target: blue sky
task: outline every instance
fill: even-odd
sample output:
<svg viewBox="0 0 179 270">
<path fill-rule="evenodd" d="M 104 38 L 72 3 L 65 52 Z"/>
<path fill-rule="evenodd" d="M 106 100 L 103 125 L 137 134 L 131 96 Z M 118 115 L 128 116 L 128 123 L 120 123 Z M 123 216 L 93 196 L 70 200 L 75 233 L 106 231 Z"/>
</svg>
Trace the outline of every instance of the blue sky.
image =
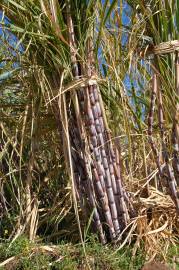
<svg viewBox="0 0 179 270">
<path fill-rule="evenodd" d="M 7 30 L 3 30 L 0 24 L 0 35 L 1 39 L 6 39 L 13 48 L 15 48 L 17 44 L 18 40 L 18 38 L 13 34 L 11 32 Z M 0 12 L 0 23 L 8 25 L 10 22 L 7 17 L 4 17 L 4 21 L 3 18 L 3 14 L 1 10 Z M 20 51 L 24 50 L 23 49 L 21 45 L 20 45 L 18 49 Z"/>
<path fill-rule="evenodd" d="M 15 48 L 17 44 L 18 40 L 18 38 L 13 34 L 10 31 L 6 30 L 4 30 L 0 25 L 0 47 L 2 43 L 3 44 L 4 41 L 8 42 L 11 46 L 11 48 L 9 52 L 7 51 L 7 58 L 10 52 L 11 57 L 12 56 L 16 56 L 17 55 L 17 51 L 14 49 L 12 48 Z M 14 71 L 12 70 L 10 71 L 4 72 L 4 73 L 0 75 L 0 81 L 8 78 L 12 75 Z M 9 23 L 8 18 L 6 17 L 3 18 L 3 14 L 1 10 L 0 13 L 0 23 L 8 25 Z M 19 66 L 20 65 L 16 62 L 13 62 L 11 66 L 12 69 L 17 69 Z M 6 63 L 6 61 L 1 61 L 0 66 L 0 70 L 5 67 Z M 21 44 L 18 49 L 19 52 L 21 52 L 23 51 L 22 46 Z M 6 58 L 6 55 L 4 55 L 5 56 Z"/>
<path fill-rule="evenodd" d="M 3 39 L 7 40 L 12 47 L 13 48 L 15 48 L 17 44 L 18 40 L 18 38 L 7 30 L 2 30 L 1 25 L 0 27 L 0 38 L 1 36 L 0 44 L 0 46 L 2 41 L 3 43 Z M 129 5 L 124 1 L 123 0 L 123 5 L 122 22 L 124 26 L 129 26 L 131 22 L 130 17 L 131 9 Z M 127 73 L 123 81 L 126 89 L 129 93 L 132 87 L 131 83 L 131 79 L 132 79 L 133 85 L 136 89 L 140 89 L 140 87 L 138 83 L 138 76 L 135 78 L 130 78 L 129 73 Z M 12 70 L 8 72 L 4 72 L 2 75 L 0 71 L 0 81 L 6 79 L 12 75 L 15 69 L 19 68 L 19 64 L 16 62 L 12 64 Z M 23 48 L 21 44 L 19 47 L 16 51 L 12 49 L 11 54 L 15 56 L 17 55 L 17 51 L 18 49 L 18 52 L 23 52 Z M 101 70 L 103 70 L 102 65 L 102 64 L 105 65 L 105 59 L 101 57 L 100 59 L 101 50 L 99 47 L 99 59 L 101 63 Z M 124 32 L 123 35 L 122 39 L 122 43 L 124 46 L 126 42 L 128 37 L 127 33 Z M 9 22 L 8 19 L 4 17 L 4 21 L 8 26 Z M 2 63 L 1 61 L 0 66 L 0 70 L 7 63 Z M 0 11 L 0 22 L 2 21 L 2 17 L 3 15 L 2 11 Z M 109 1 L 112 2 L 112 0 Z"/>
<path fill-rule="evenodd" d="M 0 45 L 3 40 L 4 39 L 9 42 L 13 49 L 14 48 L 16 47 L 18 40 L 18 39 L 15 35 L 11 33 L 7 30 L 2 30 L 1 25 L 0 28 L 0 38 L 1 36 Z M 124 0 L 123 2 L 123 10 L 122 19 L 122 23 L 127 26 L 130 25 L 130 7 Z M 126 75 L 124 82 L 126 86 L 126 87 L 130 87 L 130 83 L 128 75 Z M 127 34 L 125 33 L 123 33 L 122 43 L 124 45 L 127 39 Z M 4 23 L 8 25 L 9 23 L 7 17 L 5 17 L 3 23 Z M 11 52 L 12 55 L 16 56 L 17 53 L 18 52 L 12 49 Z M 23 48 L 21 44 L 18 49 L 18 51 L 22 52 L 23 50 Z M 3 14 L 1 10 L 0 13 L 0 23 L 2 20 Z M 5 64 L 0 63 L 0 67 Z M 17 63 L 16 62 L 14 66 L 17 67 Z M 105 1 L 106 0 L 102 0 L 103 4 Z M 112 0 L 109 1 L 112 3 Z M 99 53 L 100 55 L 100 51 L 99 49 Z M 103 60 L 102 62 L 104 63 Z"/>
</svg>

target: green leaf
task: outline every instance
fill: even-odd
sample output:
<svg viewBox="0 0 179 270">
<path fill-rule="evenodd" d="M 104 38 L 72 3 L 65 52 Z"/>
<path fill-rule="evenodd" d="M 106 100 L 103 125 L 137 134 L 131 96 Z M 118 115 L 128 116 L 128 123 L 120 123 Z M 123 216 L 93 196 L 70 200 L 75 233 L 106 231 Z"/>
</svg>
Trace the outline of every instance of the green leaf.
<svg viewBox="0 0 179 270">
<path fill-rule="evenodd" d="M 12 0 L 8 0 L 9 4 L 10 3 L 19 9 L 23 11 L 26 11 L 27 9 L 21 5 L 20 5 L 16 2 Z"/>
</svg>

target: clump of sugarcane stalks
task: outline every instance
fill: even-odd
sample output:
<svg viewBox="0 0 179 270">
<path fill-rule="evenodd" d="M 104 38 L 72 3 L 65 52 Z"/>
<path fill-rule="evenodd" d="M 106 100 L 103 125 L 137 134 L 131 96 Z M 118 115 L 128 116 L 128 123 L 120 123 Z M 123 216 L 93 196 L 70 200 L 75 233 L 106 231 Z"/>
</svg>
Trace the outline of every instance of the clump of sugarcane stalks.
<svg viewBox="0 0 179 270">
<path fill-rule="evenodd" d="M 175 117 L 173 127 L 172 137 L 172 141 L 174 149 L 173 154 L 173 162 L 171 166 L 170 161 L 169 154 L 167 148 L 165 144 L 164 137 L 164 119 L 162 105 L 162 100 L 161 87 L 159 87 L 160 77 L 158 73 L 157 75 L 155 69 L 153 76 L 153 81 L 151 94 L 151 98 L 149 114 L 148 121 L 148 132 L 149 140 L 155 159 L 159 174 L 160 180 L 160 185 L 165 186 L 164 179 L 165 177 L 167 181 L 167 187 L 172 199 L 175 204 L 177 212 L 179 213 L 179 196 L 177 191 L 178 165 L 178 139 L 177 128 L 178 130 L 177 123 L 177 117 Z M 158 99 L 158 121 L 159 125 L 161 142 L 162 146 L 162 159 L 165 164 L 161 164 L 160 160 L 161 160 L 152 136 L 153 132 L 153 123 L 154 119 L 155 103 L 157 97 Z M 175 63 L 176 67 L 176 89 L 178 89 L 178 71 L 177 73 L 178 65 L 178 53 L 176 53 L 176 59 Z M 177 116 L 177 111 L 176 114 Z"/>
<path fill-rule="evenodd" d="M 115 240 L 127 225 L 131 217 L 134 213 L 130 199 L 122 184 L 120 163 L 119 158 L 119 154 L 115 146 L 113 145 L 105 116 L 103 105 L 98 86 L 97 81 L 90 83 L 90 78 L 95 78 L 95 68 L 93 63 L 94 59 L 93 52 L 93 43 L 90 35 L 88 39 L 86 49 L 86 65 L 79 62 L 75 37 L 75 31 L 71 14 L 71 8 L 69 0 L 66 9 L 67 13 L 66 17 L 68 30 L 68 38 L 74 81 L 87 76 L 89 82 L 86 86 L 73 91 L 72 98 L 74 105 L 75 116 L 71 115 L 67 112 L 71 121 L 69 132 L 70 136 L 70 155 L 72 156 L 71 173 L 73 174 L 75 185 L 75 189 L 77 196 L 83 205 L 84 199 L 89 207 L 88 213 L 93 215 L 93 224 L 100 237 L 102 243 L 106 243 L 107 240 Z M 68 160 L 70 159 L 69 155 Z"/>
<path fill-rule="evenodd" d="M 29 110 L 29 121 L 24 115 L 17 126 L 21 130 L 20 156 L 24 157 L 28 154 L 30 158 L 18 161 L 17 180 L 23 178 L 22 192 L 24 197 L 24 186 L 25 188 L 26 198 L 22 197 L 23 204 L 17 200 L 18 205 L 23 205 L 24 213 L 20 216 L 23 226 L 21 232 L 26 231 L 32 240 L 36 233 L 42 234 L 40 230 L 47 223 L 55 227 L 55 231 L 60 235 L 58 224 L 61 215 L 59 204 L 53 200 L 54 194 L 61 200 L 61 186 L 73 194 L 75 212 L 80 229 L 79 205 L 98 233 L 102 243 L 120 238 L 122 232 L 138 219 L 129 221 L 135 214 L 132 206 L 133 202 L 126 191 L 122 182 L 121 164 L 120 155 L 110 133 L 100 92 L 103 92 L 104 101 L 107 93 L 112 93 L 107 98 L 114 100 L 117 97 L 114 109 L 108 111 L 112 116 L 115 112 L 115 106 L 119 108 L 119 117 L 112 119 L 111 123 L 120 118 L 116 134 L 125 138 L 122 154 L 124 167 L 126 162 L 128 177 L 131 185 L 130 189 L 133 193 L 133 185 L 137 181 L 139 187 L 144 163 L 145 169 L 145 177 L 142 181 L 148 180 L 141 189 L 156 175 L 152 172 L 149 176 L 148 171 L 153 168 L 150 155 L 146 156 L 147 143 L 143 140 L 142 158 L 137 157 L 141 151 L 137 139 L 131 144 L 131 136 L 138 138 L 145 127 L 145 118 L 136 116 L 129 102 L 131 97 L 124 98 L 125 93 L 119 89 L 125 78 L 122 73 L 126 74 L 126 67 L 123 71 L 116 67 L 121 65 L 122 60 L 126 55 L 126 50 L 121 50 L 116 34 L 111 36 L 109 29 L 104 24 L 104 35 L 99 31 L 99 38 L 94 37 L 92 28 L 98 31 L 98 27 L 86 12 L 86 8 L 80 7 L 80 2 L 50 0 L 52 1 L 38 1 L 37 8 L 32 1 L 18 1 L 18 5 L 11 3 L 13 9 L 19 12 L 11 14 L 11 10 L 7 6 L 7 11 L 13 22 L 14 14 L 25 14 L 17 25 L 23 25 L 26 30 L 24 22 L 31 20 L 28 31 L 33 36 L 25 35 L 21 39 L 28 53 L 22 57 L 25 70 L 23 81 L 26 86 L 26 81 L 32 83 L 32 93 L 26 101 L 28 109 L 20 109 L 18 115 L 25 113 Z M 165 180 L 173 200 L 178 209 L 177 185 L 178 179 L 178 112 L 174 118 L 172 141 L 174 146 L 172 159 L 171 151 L 165 142 L 164 119 L 163 107 L 168 103 L 162 104 L 163 94 L 159 86 L 161 76 L 158 72 L 154 75 L 148 126 L 148 135 L 158 168 L 160 183 L 164 192 Z M 94 46 L 95 40 L 102 39 L 101 45 L 109 42 L 103 52 L 103 58 L 107 61 L 106 65 L 109 69 L 104 77 L 104 85 L 99 89 L 98 76 L 101 66 L 98 71 L 93 60 L 101 61 L 93 52 L 99 45 Z M 162 155 L 157 151 L 153 134 L 155 115 L 155 102 L 158 103 L 158 120 L 162 150 Z M 41 132 L 42 144 L 37 141 L 37 123 L 44 123 L 45 127 L 50 127 L 49 122 L 55 118 L 56 122 L 48 137 L 44 136 L 48 129 Z M 65 186 L 61 173 L 62 170 L 68 181 L 62 162 L 67 168 L 71 179 L 70 188 Z M 55 188 L 50 198 L 43 190 L 48 191 L 52 181 Z M 55 154 L 55 162 L 53 161 L 54 151 L 51 146 L 52 133 L 55 139 L 53 148 L 60 148 Z M 176 87 L 178 90 L 178 60 L 177 55 L 176 60 Z M 136 110 L 145 104 L 145 97 L 142 103 L 136 99 Z M 94 17 L 100 10 L 101 1 L 97 1 L 99 11 L 92 12 Z M 37 100 L 37 91 L 42 99 L 42 103 Z M 128 117 L 129 112 L 129 121 L 123 121 L 122 117 Z M 56 181 L 60 176 L 60 185 L 56 185 Z M 51 170 L 56 172 L 54 177 L 51 176 Z M 29 229 L 31 223 L 33 227 L 32 234 Z M 30 19 L 28 8 L 30 8 L 32 17 Z M 108 47 L 112 55 L 108 58 Z M 115 41 L 118 49 L 111 44 Z M 49 145 L 47 150 L 46 142 L 47 137 Z M 48 201 L 47 207 L 43 205 L 46 200 Z M 135 194 L 142 193 L 140 188 Z M 106 13 L 105 5 L 101 9 Z M 159 55 L 159 49 L 153 53 Z M 50 121 L 46 118 L 50 112 Z M 93 7 L 89 4 L 88 11 Z M 14 119 L 14 109 L 11 115 Z M 20 12 L 17 8 L 22 5 Z M 149 156 L 149 163 L 145 162 Z M 60 205 L 64 205 L 63 198 Z M 44 158 L 49 151 L 50 155 Z M 77 19 L 77 14 L 82 18 Z M 113 26 L 118 26 L 115 21 Z M 101 18 L 101 24 L 105 21 Z M 105 92 L 105 88 L 111 92 Z M 7 1 L 3 1 L 5 6 Z M 26 66 L 31 66 L 28 70 Z M 38 149 L 42 149 L 39 154 Z M 43 165 L 47 160 L 47 165 Z M 38 209 L 38 199 L 40 204 Z M 69 204 L 68 209 L 72 208 Z M 63 161 L 58 159 L 62 157 Z M 176 42 L 172 43 L 177 46 Z"/>
</svg>

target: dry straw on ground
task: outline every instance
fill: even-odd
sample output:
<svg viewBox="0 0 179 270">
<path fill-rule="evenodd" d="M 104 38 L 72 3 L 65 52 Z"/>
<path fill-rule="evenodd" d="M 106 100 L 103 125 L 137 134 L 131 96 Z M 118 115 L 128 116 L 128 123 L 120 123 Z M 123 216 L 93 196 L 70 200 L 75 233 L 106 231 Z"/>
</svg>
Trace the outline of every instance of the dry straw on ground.
<svg viewBox="0 0 179 270">
<path fill-rule="evenodd" d="M 146 258 L 151 260 L 159 256 L 163 257 L 163 259 L 166 259 L 166 255 L 170 246 L 173 245 L 177 246 L 179 244 L 178 240 L 179 234 L 179 217 L 177 216 L 176 209 L 172 200 L 170 196 L 164 194 L 153 187 L 150 187 L 150 196 L 147 198 L 139 198 L 136 206 L 139 210 L 139 215 L 136 220 L 136 243 L 134 247 L 134 254 L 139 247 L 140 249 L 140 245 L 144 245 L 144 249 L 146 254 Z"/>
</svg>

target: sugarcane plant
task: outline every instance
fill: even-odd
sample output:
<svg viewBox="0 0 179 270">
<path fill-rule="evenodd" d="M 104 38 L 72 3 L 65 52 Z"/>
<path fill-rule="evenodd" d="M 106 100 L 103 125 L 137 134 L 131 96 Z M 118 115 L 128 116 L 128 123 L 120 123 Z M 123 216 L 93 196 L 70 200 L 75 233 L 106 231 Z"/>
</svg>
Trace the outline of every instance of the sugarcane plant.
<svg viewBox="0 0 179 270">
<path fill-rule="evenodd" d="M 17 72 L 9 75 L 18 80 L 17 109 L 13 107 L 13 103 L 4 106 L 2 115 L 8 116 L 10 120 L 2 120 L 3 133 L 10 136 L 1 136 L 2 163 L 6 165 L 3 172 L 1 189 L 5 190 L 3 202 L 7 218 L 13 211 L 17 213 L 16 224 L 10 238 L 26 233 L 32 241 L 38 232 L 50 231 L 54 223 L 54 235 L 60 235 L 59 224 L 62 219 L 65 225 L 73 222 L 73 214 L 75 214 L 81 238 L 83 241 L 83 217 L 90 222 L 94 231 L 98 233 L 101 242 L 118 241 L 129 232 L 137 214 L 134 210 L 135 196 L 131 196 L 135 184 L 140 185 L 140 177 L 148 182 L 143 184 L 147 189 L 146 197 L 150 195 L 149 183 L 150 179 L 149 171 L 153 169 L 154 160 L 158 170 L 156 187 L 165 193 L 165 186 L 169 187 L 169 192 L 178 210 L 179 207 L 177 190 L 178 172 L 178 85 L 178 56 L 176 49 L 175 73 L 171 55 L 164 59 L 160 49 L 170 52 L 170 46 L 166 48 L 162 42 L 168 42 L 170 29 L 176 40 L 176 27 L 171 23 L 166 27 L 166 16 L 176 14 L 176 9 L 166 1 L 161 0 L 154 5 L 145 4 L 145 1 L 87 1 L 29 0 L 25 1 L 1 0 L 0 5 L 3 12 L 1 26 L 5 34 L 13 33 L 16 40 L 15 44 L 2 40 L 12 54 L 10 64 L 18 66 Z M 174 146 L 172 161 L 169 157 L 172 151 L 165 141 L 171 134 L 171 129 L 165 130 L 165 124 L 173 125 L 172 142 Z M 130 22 L 126 26 L 122 19 L 127 9 L 129 13 Z M 15 195 L 9 205 L 4 197 L 10 193 Z M 8 140 L 13 151 L 6 151 L 6 145 Z M 155 135 L 160 132 L 160 142 L 156 144 Z M 142 187 L 134 193 L 137 194 L 144 192 Z M 153 77 L 153 86 L 149 87 L 150 78 Z M 132 86 L 129 90 L 125 85 L 130 82 Z M 7 157 L 13 166 L 8 168 Z M 11 135 L 5 130 L 11 130 L 16 136 Z M 71 194 L 73 198 L 73 209 L 71 205 Z M 168 5 L 170 12 L 166 14 Z M 4 19 L 7 15 L 8 24 Z M 175 79 L 177 84 L 173 88 Z M 148 66 L 143 65 L 145 60 Z M 141 83 L 136 86 L 136 81 Z"/>
<path fill-rule="evenodd" d="M 147 45 L 141 54 L 145 58 L 150 58 L 151 66 L 152 67 L 151 72 L 153 75 L 151 91 L 151 100 L 149 108 L 148 125 L 148 135 L 151 146 L 159 174 L 160 181 L 159 185 L 166 187 L 175 204 L 177 212 L 179 212 L 179 198 L 177 188 L 178 190 L 179 176 L 178 172 L 179 166 L 179 144 L 178 121 L 178 40 L 176 39 L 178 34 L 178 4 L 173 1 L 159 1 L 155 4 L 153 0 L 148 3 L 140 3 L 138 7 L 138 16 L 142 17 L 146 22 L 144 33 L 148 35 L 153 39 L 151 43 Z M 157 110 L 158 116 L 158 125 L 160 132 L 161 151 L 159 150 L 154 141 L 153 127 L 155 115 L 155 109 Z M 172 126 L 169 133 L 171 144 L 167 145 L 166 141 L 167 141 L 165 122 L 169 118 Z M 164 108 L 163 101 L 164 95 L 169 96 L 168 106 L 172 106 L 172 110 Z M 129 1 L 134 7 L 135 5 L 134 1 Z M 157 106 L 155 108 L 155 102 L 157 102 Z M 161 12 L 156 12 L 161 9 Z M 172 149 L 169 148 L 172 144 Z"/>
<path fill-rule="evenodd" d="M 26 39 L 25 34 L 22 38 L 21 42 L 27 47 L 26 52 L 33 57 L 30 48 L 37 46 L 37 42 L 44 38 L 48 41 L 46 45 L 52 48 L 47 53 L 47 60 L 40 59 L 39 54 L 35 60 L 38 65 L 44 65 L 43 61 L 47 64 L 51 57 L 55 57 L 55 53 L 60 54 L 61 63 L 55 63 L 55 70 L 52 75 L 45 74 L 51 84 L 50 85 L 52 96 L 44 92 L 43 94 L 47 103 L 51 106 L 57 125 L 63 146 L 67 169 L 69 173 L 72 185 L 72 190 L 76 214 L 80 230 L 80 223 L 78 211 L 78 201 L 88 218 L 92 216 L 92 224 L 94 229 L 99 235 L 102 243 L 118 239 L 122 232 L 130 222 L 130 218 L 135 215 L 132 205 L 131 199 L 122 182 L 120 159 L 120 154 L 112 139 L 106 118 L 104 106 L 98 82 L 98 71 L 95 64 L 95 53 L 94 49 L 95 35 L 94 29 L 95 19 L 87 21 L 94 12 L 95 6 L 93 2 L 84 2 L 80 7 L 80 2 L 64 1 L 60 2 L 55 1 L 38 1 L 37 5 L 28 1 L 25 3 L 20 3 L 10 2 L 10 8 L 4 0 L 2 6 L 10 19 L 20 27 L 28 17 L 28 13 L 31 7 L 31 16 L 39 16 L 39 25 L 42 31 L 45 20 L 53 32 L 53 36 L 54 40 L 44 35 L 40 35 L 39 40 L 32 35 L 31 39 Z M 26 223 L 24 230 L 31 232 L 30 228 L 32 223 L 32 197 L 33 171 L 35 167 L 34 143 L 32 141 L 29 162 L 27 166 L 27 177 L 25 187 L 25 202 L 24 207 Z M 63 64 L 64 58 L 67 62 L 69 73 L 71 77 L 70 90 L 65 90 L 63 85 L 66 78 Z M 42 84 L 42 80 L 39 76 L 35 85 Z M 14 17 L 15 12 L 19 12 L 20 18 Z M 83 22 L 82 31 L 78 26 Z M 58 44 L 58 51 L 55 47 L 55 42 Z M 33 119 L 34 125 L 36 117 L 34 114 Z M 33 134 L 35 131 L 35 125 L 33 127 Z M 17 27 L 15 31 L 21 29 Z M 34 4 L 34 11 L 32 8 Z M 62 52 L 59 51 L 61 47 Z"/>
<path fill-rule="evenodd" d="M 75 115 L 73 117 L 67 109 L 68 100 L 66 95 L 62 98 L 63 102 L 62 106 L 63 108 L 66 120 L 71 118 L 71 123 L 64 125 L 64 139 L 66 136 L 65 144 L 69 150 L 67 158 L 71 170 L 70 171 L 75 191 L 74 198 L 79 197 L 82 206 L 84 199 L 86 204 L 85 208 L 89 210 L 88 216 L 93 212 L 93 223 L 95 230 L 99 232 L 102 243 L 106 243 L 106 230 L 108 239 L 112 240 L 116 239 L 127 225 L 131 217 L 134 213 L 130 199 L 122 184 L 121 174 L 120 170 L 119 153 L 112 143 L 109 129 L 107 125 L 103 103 L 101 98 L 96 76 L 96 72 L 94 64 L 94 42 L 92 29 L 88 34 L 84 50 L 86 54 L 86 59 L 85 63 L 80 63 L 76 42 L 77 38 L 72 9 L 70 1 L 66 1 L 64 16 L 67 23 L 67 33 L 70 56 L 72 68 L 73 79 L 77 84 L 80 79 L 86 79 L 85 86 L 81 87 L 73 92 L 70 98 L 73 100 L 74 111 Z M 53 14 L 53 18 L 58 17 L 51 8 L 51 14 Z"/>
<path fill-rule="evenodd" d="M 106 242 L 105 231 L 103 225 L 105 223 L 109 239 L 112 240 L 116 239 L 127 225 L 131 217 L 134 213 L 130 199 L 122 184 L 120 163 L 119 158 L 119 154 L 117 148 L 113 145 L 106 119 L 103 102 L 100 93 L 98 85 L 96 80 L 93 82 L 90 81 L 96 74 L 94 63 L 94 54 L 93 35 L 92 30 L 87 38 L 85 52 L 86 50 L 86 63 L 80 65 L 78 58 L 75 33 L 70 2 L 68 0 L 67 7 L 67 20 L 69 44 L 74 79 L 77 80 L 86 76 L 88 79 L 86 86 L 78 90 L 75 94 L 79 109 L 75 112 L 76 116 L 80 141 L 77 149 L 73 148 L 72 162 L 71 166 L 75 167 L 75 177 L 76 189 L 81 191 L 85 199 L 89 203 L 90 207 L 94 212 L 94 216 L 93 220 L 95 228 L 99 231 L 101 240 L 104 244 Z M 79 158 L 77 153 L 81 153 L 83 157 L 80 161 L 83 163 L 82 168 L 78 168 L 78 162 Z M 71 139 L 72 143 L 77 140 L 72 134 Z M 82 141 L 84 137 L 85 143 L 84 147 Z M 74 168 L 72 168 L 72 173 L 74 173 Z"/>
</svg>

